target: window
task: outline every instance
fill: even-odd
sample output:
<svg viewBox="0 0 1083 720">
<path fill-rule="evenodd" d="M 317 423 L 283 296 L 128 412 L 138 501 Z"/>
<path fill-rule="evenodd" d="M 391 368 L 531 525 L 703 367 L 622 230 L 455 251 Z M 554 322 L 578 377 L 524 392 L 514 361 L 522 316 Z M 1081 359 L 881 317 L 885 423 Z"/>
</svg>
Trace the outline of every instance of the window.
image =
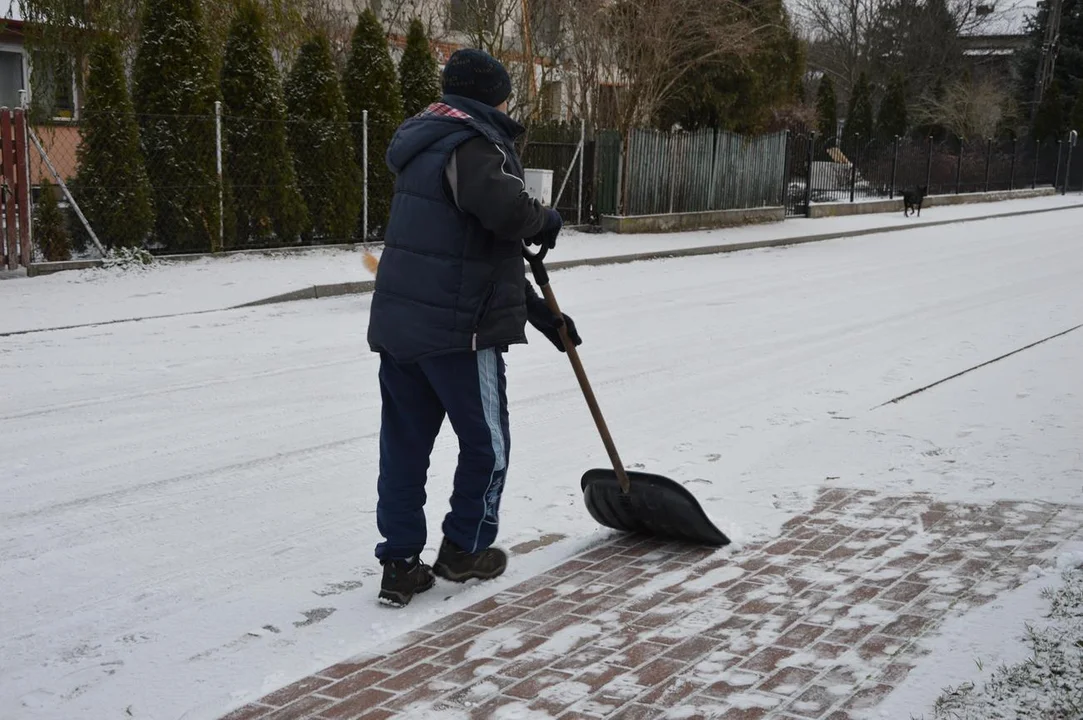
<svg viewBox="0 0 1083 720">
<path fill-rule="evenodd" d="M 544 48 L 551 49 L 557 47 L 561 40 L 561 17 L 558 8 L 551 2 L 542 2 L 534 6 L 531 16 L 532 31 L 539 44 Z"/>
<path fill-rule="evenodd" d="M 558 81 L 548 81 L 542 83 L 541 92 L 541 112 L 544 118 L 550 120 L 559 120 L 563 117 L 562 112 L 563 84 Z"/>
<path fill-rule="evenodd" d="M 601 127 L 609 128 L 618 127 L 620 114 L 620 96 L 618 87 L 608 84 L 601 84 L 598 89 L 598 106 L 596 114 L 597 122 Z"/>
<path fill-rule="evenodd" d="M 23 53 L 6 50 L 0 50 L 0 106 L 5 106 L 9 108 L 21 107 L 20 91 L 25 89 L 24 78 Z"/>
<path fill-rule="evenodd" d="M 485 33 L 492 33 L 496 31 L 496 17 L 499 0 L 450 0 L 449 9 L 449 30 L 456 32 L 465 32 L 474 34 Z"/>
<path fill-rule="evenodd" d="M 44 112 L 54 118 L 73 118 L 75 114 L 74 65 L 70 56 L 64 53 L 51 53 L 36 55 L 31 64 L 31 85 L 33 102 Z"/>
</svg>

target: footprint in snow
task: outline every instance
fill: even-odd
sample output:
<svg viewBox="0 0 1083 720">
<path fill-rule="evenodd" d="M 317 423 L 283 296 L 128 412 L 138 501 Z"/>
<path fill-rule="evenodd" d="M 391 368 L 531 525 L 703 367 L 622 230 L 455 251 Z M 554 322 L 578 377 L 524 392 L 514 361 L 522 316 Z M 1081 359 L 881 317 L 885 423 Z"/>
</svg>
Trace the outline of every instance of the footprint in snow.
<svg viewBox="0 0 1083 720">
<path fill-rule="evenodd" d="M 327 618 L 335 612 L 337 608 L 316 608 L 303 612 L 306 620 L 293 623 L 294 627 L 300 628 L 315 624 Z"/>
<path fill-rule="evenodd" d="M 711 453 L 706 456 L 707 461 L 712 463 L 717 462 L 721 459 L 721 455 L 717 453 Z"/>
<path fill-rule="evenodd" d="M 363 582 L 359 580 L 351 580 L 337 583 L 329 584 L 320 590 L 311 591 L 316 595 L 322 597 L 340 594 L 363 587 Z M 369 571 L 369 574 L 374 574 L 376 571 Z"/>
</svg>

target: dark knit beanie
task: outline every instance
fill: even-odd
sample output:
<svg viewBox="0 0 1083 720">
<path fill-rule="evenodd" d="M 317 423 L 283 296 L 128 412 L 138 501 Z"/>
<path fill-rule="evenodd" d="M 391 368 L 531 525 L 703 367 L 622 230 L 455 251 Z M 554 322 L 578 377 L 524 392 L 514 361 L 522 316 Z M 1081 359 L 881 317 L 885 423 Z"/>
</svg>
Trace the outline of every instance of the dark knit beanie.
<svg viewBox="0 0 1083 720">
<path fill-rule="evenodd" d="M 446 63 L 443 73 L 443 92 L 468 98 L 496 107 L 508 99 L 512 91 L 511 79 L 507 71 L 501 63 L 486 52 L 476 49 L 460 49 L 453 54 Z"/>
</svg>

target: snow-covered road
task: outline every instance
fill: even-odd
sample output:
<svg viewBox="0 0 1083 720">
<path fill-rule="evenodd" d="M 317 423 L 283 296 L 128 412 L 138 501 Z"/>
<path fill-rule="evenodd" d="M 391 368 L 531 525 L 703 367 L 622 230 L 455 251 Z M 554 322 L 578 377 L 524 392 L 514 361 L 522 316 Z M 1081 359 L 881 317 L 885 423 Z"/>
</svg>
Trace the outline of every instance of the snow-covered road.
<svg viewBox="0 0 1083 720">
<path fill-rule="evenodd" d="M 375 606 L 377 567 L 372 556 L 379 417 L 376 359 L 364 344 L 368 297 L 350 297 L 0 339 L 0 589 L 0 718 L 206 718 L 522 579 L 604 534 L 583 509 L 577 481 L 584 470 L 608 462 L 567 361 L 541 337 L 508 355 L 513 457 L 503 508 L 502 544 L 513 545 L 556 533 L 567 539 L 515 559 L 505 579 L 481 588 L 430 593 L 399 613 Z M 890 410 L 870 410 L 886 400 L 1083 322 L 1083 209 L 782 249 L 553 273 L 553 288 L 585 338 L 581 353 L 624 460 L 684 482 L 735 540 L 773 531 L 791 514 L 805 508 L 827 465 L 845 480 L 886 484 L 905 480 L 869 475 L 876 463 L 844 455 L 852 446 L 809 441 L 873 428 Z M 1020 441 L 994 466 L 1013 479 L 1036 456 L 1061 458 L 1047 473 L 1023 481 L 966 487 L 966 493 L 1079 502 L 1083 494 L 1077 474 L 1081 375 L 1061 358 L 1050 371 L 1076 407 L 1059 396 L 1035 416 L 1060 418 L 1060 431 Z M 429 491 L 430 551 L 434 554 L 457 449 L 447 427 L 436 448 Z M 970 416 L 994 411 L 975 390 Z M 941 491 L 931 471 L 921 475 L 924 490 Z"/>
</svg>

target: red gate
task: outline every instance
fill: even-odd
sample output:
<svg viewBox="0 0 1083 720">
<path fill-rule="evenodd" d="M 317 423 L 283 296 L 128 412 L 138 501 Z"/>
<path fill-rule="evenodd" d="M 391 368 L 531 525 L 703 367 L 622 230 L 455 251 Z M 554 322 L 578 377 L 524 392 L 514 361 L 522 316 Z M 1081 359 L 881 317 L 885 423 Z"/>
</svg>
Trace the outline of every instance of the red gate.
<svg viewBox="0 0 1083 720">
<path fill-rule="evenodd" d="M 4 261 L 2 267 L 11 270 L 21 267 L 28 267 L 32 259 L 31 247 L 29 185 L 29 156 L 28 152 L 26 118 L 23 109 L 0 108 L 0 202 L 3 233 L 0 243 Z"/>
</svg>

